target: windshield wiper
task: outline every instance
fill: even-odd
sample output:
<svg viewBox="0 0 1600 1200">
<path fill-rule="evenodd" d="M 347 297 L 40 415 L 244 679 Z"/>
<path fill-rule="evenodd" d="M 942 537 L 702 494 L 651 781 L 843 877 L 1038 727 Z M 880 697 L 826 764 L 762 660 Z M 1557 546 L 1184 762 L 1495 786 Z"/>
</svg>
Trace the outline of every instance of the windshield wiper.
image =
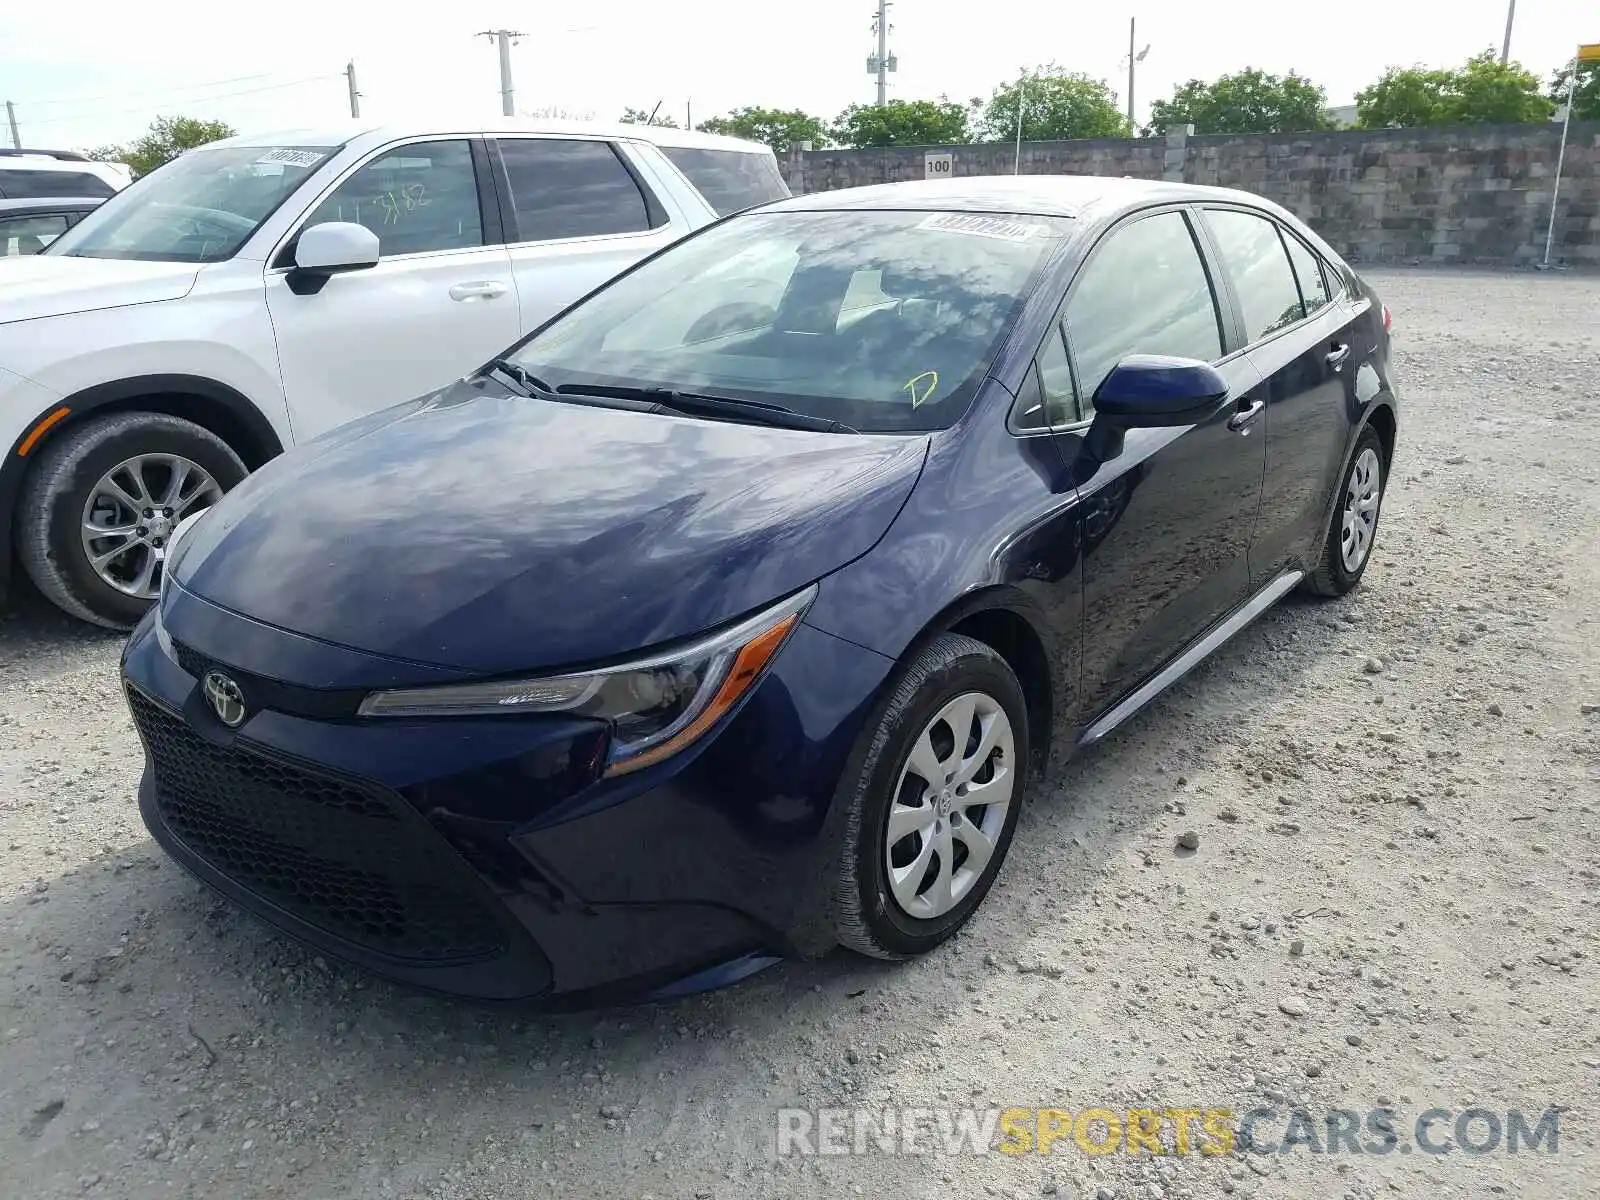
<svg viewBox="0 0 1600 1200">
<path fill-rule="evenodd" d="M 503 357 L 492 360 L 485 369 L 496 372 L 510 380 L 518 391 L 529 397 L 540 396 L 553 398 L 556 394 L 554 389 L 542 380 L 514 361 Z"/>
<path fill-rule="evenodd" d="M 597 385 L 562 385 L 555 390 L 561 395 L 588 395 L 647 402 L 661 409 L 692 415 L 715 415 L 775 427 L 819 432 L 856 433 L 855 429 L 833 419 L 800 412 L 774 404 L 734 397 L 655 386 Z"/>
<path fill-rule="evenodd" d="M 588 406 L 646 412 L 657 412 L 660 406 L 653 400 L 644 400 L 631 396 L 616 396 L 604 393 L 597 389 L 572 390 L 566 387 L 557 389 L 512 360 L 497 357 L 484 368 L 489 372 L 497 373 L 521 396 Z"/>
</svg>

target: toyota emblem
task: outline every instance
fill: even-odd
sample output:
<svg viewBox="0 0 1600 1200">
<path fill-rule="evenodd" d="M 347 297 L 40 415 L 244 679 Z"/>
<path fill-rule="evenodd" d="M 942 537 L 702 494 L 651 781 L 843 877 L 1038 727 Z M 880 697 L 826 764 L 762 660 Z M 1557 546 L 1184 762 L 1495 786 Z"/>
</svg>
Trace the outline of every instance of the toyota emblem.
<svg viewBox="0 0 1600 1200">
<path fill-rule="evenodd" d="M 235 681 L 219 672 L 213 671 L 204 676 L 203 691 L 206 699 L 217 718 L 227 727 L 236 728 L 245 720 L 246 710 L 242 690 Z"/>
</svg>

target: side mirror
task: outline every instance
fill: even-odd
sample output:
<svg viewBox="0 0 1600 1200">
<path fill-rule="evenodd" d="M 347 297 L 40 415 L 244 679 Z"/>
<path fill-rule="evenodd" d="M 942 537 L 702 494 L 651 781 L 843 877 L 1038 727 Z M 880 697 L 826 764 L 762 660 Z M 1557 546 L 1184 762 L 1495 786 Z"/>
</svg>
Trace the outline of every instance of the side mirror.
<svg viewBox="0 0 1600 1200">
<path fill-rule="evenodd" d="M 379 237 L 365 226 L 350 222 L 322 222 L 305 228 L 298 236 L 294 253 L 294 266 L 289 275 L 290 286 L 298 294 L 311 294 L 319 290 L 332 274 L 372 268 L 380 259 Z"/>
<path fill-rule="evenodd" d="M 1175 426 L 1195 423 L 1210 415 L 1228 395 L 1229 387 L 1222 375 L 1209 364 L 1196 360 L 1156 355 L 1133 355 L 1121 360 L 1095 391 L 1094 400 L 1096 415 L 1102 414 L 1126 428 Z"/>
<path fill-rule="evenodd" d="M 1107 461 L 1121 452 L 1125 430 L 1133 428 L 1173 427 L 1198 423 L 1213 414 L 1229 393 L 1229 384 L 1215 368 L 1198 360 L 1156 355 L 1132 355 L 1122 359 L 1097 388 L 1093 398 L 1095 412 L 1086 447 L 1096 460 Z"/>
</svg>

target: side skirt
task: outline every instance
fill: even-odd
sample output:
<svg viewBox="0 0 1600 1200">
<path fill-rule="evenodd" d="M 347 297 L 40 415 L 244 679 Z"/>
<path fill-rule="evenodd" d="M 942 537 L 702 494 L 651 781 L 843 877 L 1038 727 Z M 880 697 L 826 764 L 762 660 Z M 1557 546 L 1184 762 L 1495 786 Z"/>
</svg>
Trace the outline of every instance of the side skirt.
<svg viewBox="0 0 1600 1200">
<path fill-rule="evenodd" d="M 1206 633 L 1133 692 L 1088 726 L 1079 737 L 1078 746 L 1085 747 L 1099 741 L 1191 670 L 1298 584 L 1305 573 L 1299 570 L 1288 570 L 1277 576 L 1243 605 Z"/>
</svg>

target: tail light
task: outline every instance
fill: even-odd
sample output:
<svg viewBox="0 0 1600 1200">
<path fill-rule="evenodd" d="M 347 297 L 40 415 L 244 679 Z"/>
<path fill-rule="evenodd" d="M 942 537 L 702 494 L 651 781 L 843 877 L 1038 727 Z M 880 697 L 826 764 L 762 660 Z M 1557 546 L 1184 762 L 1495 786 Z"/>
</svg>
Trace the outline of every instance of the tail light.
<svg viewBox="0 0 1600 1200">
<path fill-rule="evenodd" d="M 1382 308 L 1383 325 L 1386 333 L 1390 333 L 1392 326 L 1392 315 L 1386 304 L 1381 306 Z"/>
</svg>

